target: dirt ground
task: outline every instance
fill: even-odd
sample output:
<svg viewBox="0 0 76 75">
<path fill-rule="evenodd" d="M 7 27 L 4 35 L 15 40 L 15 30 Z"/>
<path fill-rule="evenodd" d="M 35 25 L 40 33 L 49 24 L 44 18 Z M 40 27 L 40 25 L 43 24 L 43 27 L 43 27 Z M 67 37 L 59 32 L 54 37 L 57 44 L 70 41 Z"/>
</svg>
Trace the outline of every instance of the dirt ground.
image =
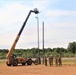
<svg viewBox="0 0 76 75">
<path fill-rule="evenodd" d="M 63 66 L 61 67 L 57 66 L 59 67 L 54 66 L 50 67 L 50 66 L 41 65 L 37 65 L 25 66 L 20 65 L 18 66 L 14 66 L 16 67 L 11 66 L 9 67 L 5 65 L 7 64 L 0 64 L 0 75 L 76 75 L 76 66 Z"/>
</svg>

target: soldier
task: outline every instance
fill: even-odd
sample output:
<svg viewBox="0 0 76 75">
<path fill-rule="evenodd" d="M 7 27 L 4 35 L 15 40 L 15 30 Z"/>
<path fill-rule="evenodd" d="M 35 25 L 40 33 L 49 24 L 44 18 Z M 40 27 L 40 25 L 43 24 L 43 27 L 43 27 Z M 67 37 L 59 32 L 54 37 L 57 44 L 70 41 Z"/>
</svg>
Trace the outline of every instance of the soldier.
<svg viewBox="0 0 76 75">
<path fill-rule="evenodd" d="M 58 56 L 55 57 L 55 63 L 57 67 L 58 65 Z"/>
<path fill-rule="evenodd" d="M 41 58 L 39 56 L 39 64 L 41 64 Z"/>
<path fill-rule="evenodd" d="M 52 66 L 53 66 L 53 56 L 50 56 L 49 59 L 49 65 Z"/>
<path fill-rule="evenodd" d="M 45 56 L 45 66 L 47 66 L 47 58 Z"/>
<path fill-rule="evenodd" d="M 59 64 L 59 66 L 63 66 L 62 65 L 61 55 L 58 60 Z"/>
<path fill-rule="evenodd" d="M 51 57 L 49 57 L 49 64 L 51 67 Z"/>
<path fill-rule="evenodd" d="M 51 64 L 53 67 L 53 56 L 51 56 Z"/>
</svg>

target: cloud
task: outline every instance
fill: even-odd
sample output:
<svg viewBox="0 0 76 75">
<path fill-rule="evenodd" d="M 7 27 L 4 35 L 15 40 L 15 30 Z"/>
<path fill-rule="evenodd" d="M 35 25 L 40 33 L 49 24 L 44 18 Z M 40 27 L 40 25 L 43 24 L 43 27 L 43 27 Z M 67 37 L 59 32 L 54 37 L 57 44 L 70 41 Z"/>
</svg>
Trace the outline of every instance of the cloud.
<svg viewBox="0 0 76 75">
<path fill-rule="evenodd" d="M 0 25 L 3 26 L 3 25 L 6 26 L 11 25 L 13 22 L 13 24 L 16 23 L 23 21 L 27 15 L 27 14 L 30 9 L 30 7 L 25 6 L 19 3 L 12 3 L 7 5 L 5 5 L 7 6 L 2 9 L 0 9 Z"/>
<path fill-rule="evenodd" d="M 67 48 L 68 43 L 72 41 L 76 41 L 75 39 L 76 37 L 75 32 L 76 34 L 76 28 L 75 30 L 76 26 L 76 22 L 60 22 L 56 23 L 51 23 L 45 24 L 45 47 L 52 47 L 50 48 L 58 47 L 62 47 Z"/>
<path fill-rule="evenodd" d="M 47 3 L 49 1 L 43 0 L 43 1 L 32 1 L 32 5 L 33 7 L 30 6 L 28 5 L 28 6 L 25 5 L 19 2 L 9 3 L 8 4 L 5 4 L 5 6 L 3 8 L 0 8 L 0 26 L 1 26 L 1 28 L 8 28 L 10 26 L 10 27 L 16 26 L 15 24 L 19 24 L 19 23 L 22 23 L 26 17 L 30 9 L 36 8 L 36 7 L 39 8 L 39 11 L 40 9 L 42 10 L 42 9 L 45 9 L 46 6 L 47 6 Z M 13 24 L 11 25 L 11 24 Z M 12 25 L 14 25 L 12 26 Z M 43 7 L 44 6 L 44 7 Z"/>
<path fill-rule="evenodd" d="M 32 2 L 34 7 L 37 7 L 41 12 L 47 8 L 49 1 L 50 0 L 40 0 L 42 1 L 38 0 L 36 0 Z"/>
<path fill-rule="evenodd" d="M 48 16 L 76 16 L 76 11 L 71 11 L 59 10 L 48 10 L 46 14 Z"/>
</svg>

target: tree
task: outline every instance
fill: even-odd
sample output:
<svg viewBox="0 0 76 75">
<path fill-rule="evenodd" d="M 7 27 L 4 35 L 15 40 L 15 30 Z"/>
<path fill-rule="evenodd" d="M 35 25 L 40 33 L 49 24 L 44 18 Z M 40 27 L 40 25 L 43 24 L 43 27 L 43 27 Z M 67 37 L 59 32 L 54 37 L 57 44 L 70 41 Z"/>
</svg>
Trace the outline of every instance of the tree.
<svg viewBox="0 0 76 75">
<path fill-rule="evenodd" d="M 73 53 L 74 55 L 76 51 L 76 42 L 71 42 L 73 43 L 69 43 L 67 50 Z"/>
<path fill-rule="evenodd" d="M 47 53 L 49 51 L 50 52 L 54 51 L 50 48 L 47 48 Z"/>
</svg>

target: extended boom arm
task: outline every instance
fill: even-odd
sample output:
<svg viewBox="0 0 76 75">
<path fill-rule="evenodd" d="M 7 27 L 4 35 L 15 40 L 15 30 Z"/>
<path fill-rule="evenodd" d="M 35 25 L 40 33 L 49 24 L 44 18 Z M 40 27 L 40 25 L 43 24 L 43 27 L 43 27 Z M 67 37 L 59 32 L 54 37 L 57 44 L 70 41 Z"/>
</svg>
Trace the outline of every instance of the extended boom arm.
<svg viewBox="0 0 76 75">
<path fill-rule="evenodd" d="M 33 9 L 35 10 L 30 10 L 28 16 L 27 15 L 26 19 L 23 24 L 15 40 L 13 44 L 8 53 L 6 57 L 7 59 L 11 59 L 10 58 L 13 52 L 18 41 L 23 30 L 26 24 L 29 17 L 32 11 L 33 12 L 36 14 L 40 13 L 39 12 L 37 8 Z"/>
</svg>

